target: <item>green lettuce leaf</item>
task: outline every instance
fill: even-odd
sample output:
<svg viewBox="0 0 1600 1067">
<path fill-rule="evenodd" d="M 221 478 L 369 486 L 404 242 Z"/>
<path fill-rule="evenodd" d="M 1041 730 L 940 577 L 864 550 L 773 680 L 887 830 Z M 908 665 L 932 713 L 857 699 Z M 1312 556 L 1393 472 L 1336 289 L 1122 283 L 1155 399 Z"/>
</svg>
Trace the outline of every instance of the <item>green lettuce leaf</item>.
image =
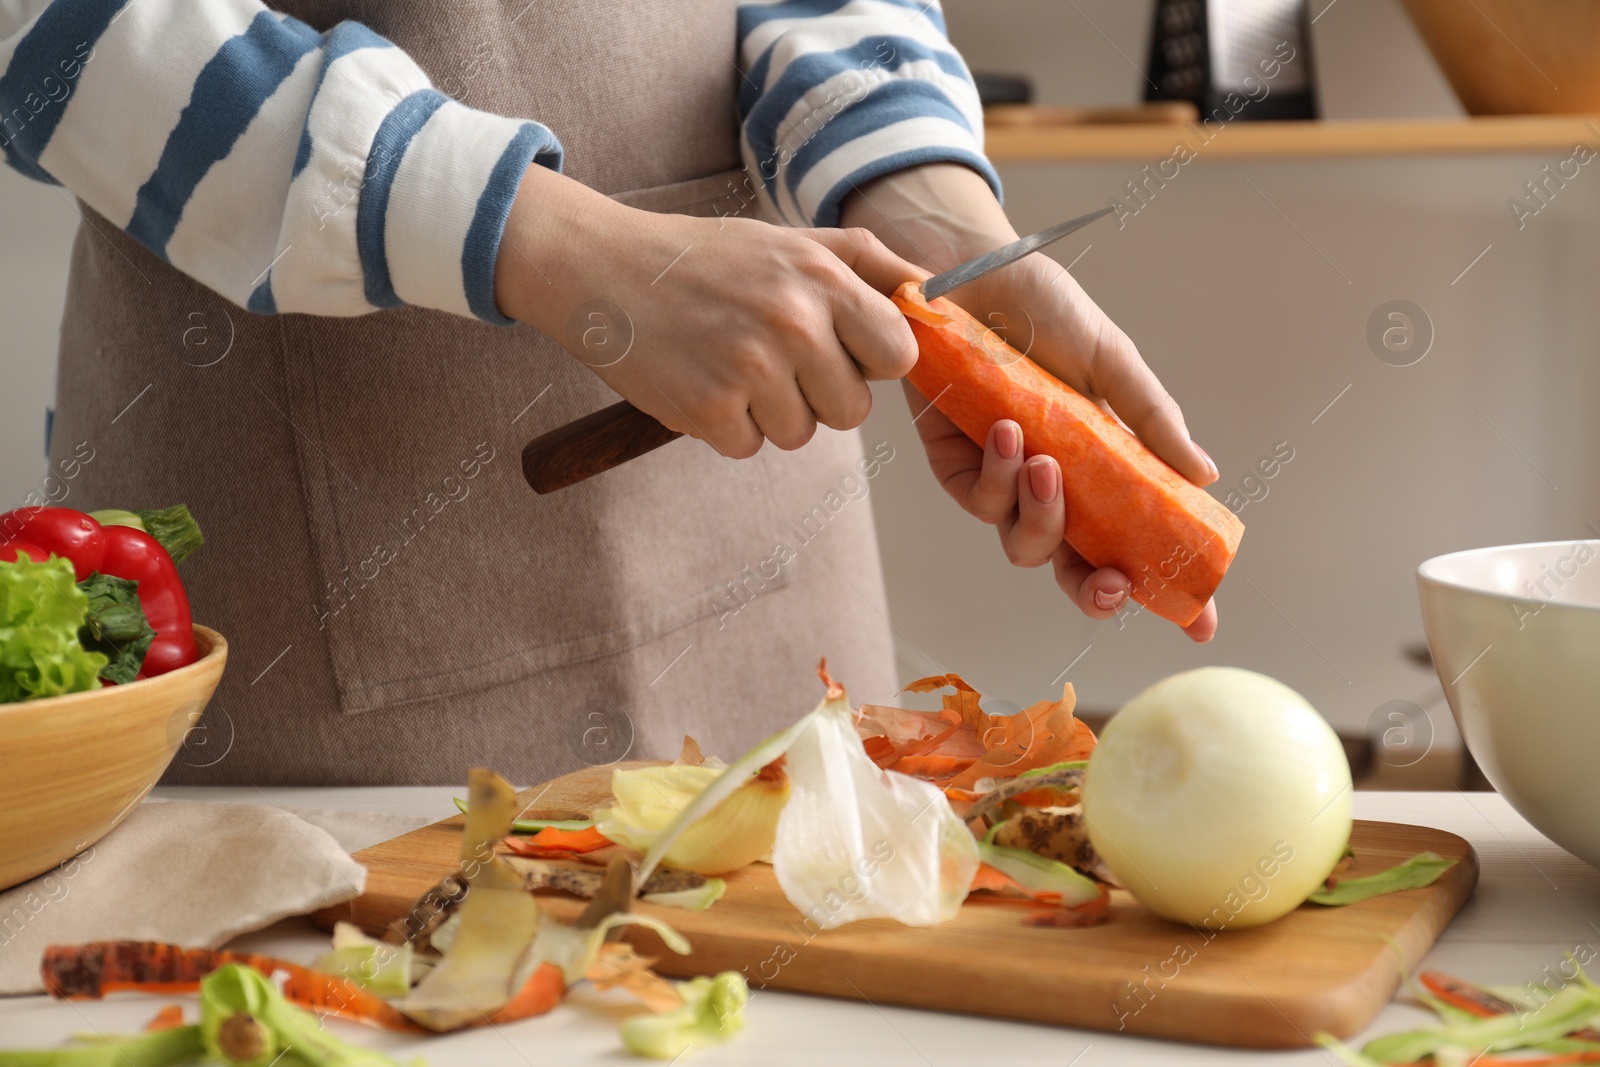
<svg viewBox="0 0 1600 1067">
<path fill-rule="evenodd" d="M 89 614 L 89 597 L 77 586 L 72 563 L 67 559 L 56 557 L 40 564 L 25 558 L 0 564 L 0 703 L 30 700 L 99 688 L 99 671 L 109 663 L 107 656 L 83 648 L 78 633 Z"/>
</svg>

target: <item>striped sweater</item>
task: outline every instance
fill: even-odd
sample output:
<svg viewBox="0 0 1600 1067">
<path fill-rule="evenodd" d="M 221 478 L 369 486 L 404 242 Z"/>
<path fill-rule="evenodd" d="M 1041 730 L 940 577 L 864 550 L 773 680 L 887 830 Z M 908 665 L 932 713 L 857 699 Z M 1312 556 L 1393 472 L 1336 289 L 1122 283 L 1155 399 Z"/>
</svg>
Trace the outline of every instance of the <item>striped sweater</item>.
<svg viewBox="0 0 1600 1067">
<path fill-rule="evenodd" d="M 9 165 L 32 178 L 62 185 L 169 263 L 251 311 L 350 316 L 409 303 L 507 324 L 493 298 L 493 264 L 522 171 L 532 164 L 561 169 L 560 135 L 534 119 L 501 116 L 466 107 L 439 91 L 404 52 L 358 23 L 344 22 L 324 33 L 251 0 L 0 0 L 0 146 Z M 737 6 L 737 34 L 743 88 L 736 103 L 746 170 L 771 210 L 790 225 L 835 225 L 843 197 L 853 185 L 908 166 L 937 161 L 965 162 L 999 185 L 982 151 L 982 115 L 969 73 L 947 40 L 938 0 L 766 0 Z"/>
</svg>

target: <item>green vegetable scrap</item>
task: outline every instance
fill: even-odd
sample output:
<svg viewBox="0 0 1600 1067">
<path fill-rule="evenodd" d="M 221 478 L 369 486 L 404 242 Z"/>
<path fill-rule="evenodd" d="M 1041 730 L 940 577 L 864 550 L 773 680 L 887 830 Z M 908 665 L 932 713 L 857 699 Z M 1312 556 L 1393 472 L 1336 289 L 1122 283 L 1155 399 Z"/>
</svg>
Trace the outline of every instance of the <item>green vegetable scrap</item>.
<svg viewBox="0 0 1600 1067">
<path fill-rule="evenodd" d="M 719 878 L 709 878 L 700 886 L 695 888 L 642 894 L 639 898 L 642 902 L 662 906 L 675 907 L 697 912 L 707 910 L 722 897 L 726 890 L 726 881 Z"/>
<path fill-rule="evenodd" d="M 1329 1052 L 1341 1063 L 1349 1067 L 1388 1067 L 1352 1048 L 1328 1034 L 1320 1032 L 1314 1039 L 1316 1044 Z"/>
<path fill-rule="evenodd" d="M 1307 898 L 1310 903 L 1328 906 L 1344 906 L 1385 894 L 1429 886 L 1458 861 L 1424 851 L 1385 871 L 1372 875 L 1338 881 L 1334 888 L 1317 890 Z"/>
<path fill-rule="evenodd" d="M 35 699 L 99 688 L 99 672 L 110 662 L 104 654 L 84 649 L 77 635 L 89 612 L 89 598 L 77 585 L 71 561 L 55 556 L 43 563 L 24 558 L 0 564 L 0 703 Z"/>
<path fill-rule="evenodd" d="M 1357 1052 L 1327 1034 L 1317 1034 L 1314 1040 L 1348 1067 L 1376 1067 L 1423 1062 L 1442 1064 L 1489 1062 L 1489 1053 L 1512 1051 L 1539 1054 L 1533 1059 L 1495 1059 L 1494 1063 L 1524 1062 L 1528 1063 L 1583 1062 L 1600 1050 L 1600 1043 L 1587 1039 L 1600 1018 L 1600 989 L 1579 969 L 1576 981 L 1564 985 L 1540 1003 L 1502 1004 L 1504 1011 L 1495 1011 L 1496 998 L 1447 976 L 1432 975 L 1434 982 L 1448 982 L 1447 992 L 1458 990 L 1466 992 L 1459 1004 L 1451 1004 L 1441 997 L 1422 993 L 1419 998 L 1439 1016 L 1440 1025 L 1385 1035 L 1371 1040 Z M 1427 986 L 1431 976 L 1424 974 L 1423 981 Z"/>
<path fill-rule="evenodd" d="M 1562 988 L 1542 1006 L 1531 1011 L 1505 1014 L 1437 1027 L 1383 1036 L 1368 1043 L 1362 1050 L 1363 1054 L 1382 1063 L 1409 1063 L 1448 1049 L 1467 1050 L 1468 1059 L 1488 1052 L 1537 1047 L 1585 1027 L 1600 1014 L 1600 1000 L 1593 991 L 1577 983 Z"/>
<path fill-rule="evenodd" d="M 725 1041 L 744 1027 L 743 1010 L 749 999 L 749 990 L 743 976 L 730 970 L 713 978 L 699 977 L 675 986 L 684 1002 L 682 1007 L 663 1013 L 632 1016 L 623 1021 L 620 1031 L 623 1045 L 636 1055 L 663 1060 L 673 1060 L 693 1048 Z"/>
<path fill-rule="evenodd" d="M 408 994 L 412 986 L 413 950 L 410 943 L 397 946 L 375 943 L 366 945 L 353 945 L 337 948 L 317 958 L 311 968 L 321 973 L 344 976 L 380 996 L 398 998 Z"/>
<path fill-rule="evenodd" d="M 379 1051 L 352 1046 L 334 1037 L 316 1016 L 288 1002 L 269 979 L 244 964 L 227 964 L 210 973 L 200 981 L 201 1035 L 207 1054 L 237 1067 L 266 1067 L 281 1055 L 309 1067 L 395 1067 L 395 1061 Z"/>
<path fill-rule="evenodd" d="M 1021 772 L 1017 777 L 1025 778 L 1058 775 L 1073 771 L 1086 770 L 1089 764 L 1089 760 L 1076 760 L 1062 762 L 1032 769 Z"/>
<path fill-rule="evenodd" d="M 149 624 L 138 598 L 136 581 L 94 572 L 78 584 L 88 599 L 88 615 L 78 633 L 84 649 L 105 655 L 109 663 L 98 672 L 102 679 L 125 685 L 137 677 L 156 632 Z"/>
<path fill-rule="evenodd" d="M 1024 849 L 1010 848 L 994 845 L 989 839 L 992 833 L 979 844 L 979 859 L 1013 879 L 1030 893 L 1058 893 L 1063 906 L 1074 907 L 1091 902 L 1101 896 L 1099 885 L 1066 864 Z"/>
<path fill-rule="evenodd" d="M 35 1051 L 0 1051 L 0 1067 L 165 1067 L 191 1062 L 204 1053 L 199 1026 L 184 1026 L 149 1034 L 125 1036 L 78 1035 L 78 1044 L 66 1048 Z"/>
</svg>

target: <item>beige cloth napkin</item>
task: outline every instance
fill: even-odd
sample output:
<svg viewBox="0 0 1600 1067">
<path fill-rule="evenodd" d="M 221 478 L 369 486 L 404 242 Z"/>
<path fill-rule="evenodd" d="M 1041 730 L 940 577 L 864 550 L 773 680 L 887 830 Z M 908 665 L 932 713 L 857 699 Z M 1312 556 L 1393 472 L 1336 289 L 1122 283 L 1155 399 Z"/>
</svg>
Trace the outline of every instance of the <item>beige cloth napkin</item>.
<svg viewBox="0 0 1600 1067">
<path fill-rule="evenodd" d="M 26 883 L 0 893 L 0 996 L 43 992 L 38 970 L 42 950 L 50 944 L 111 940 L 148 940 L 215 949 L 240 934 L 359 895 L 367 872 L 348 853 L 427 822 L 413 817 L 279 808 L 273 805 L 149 800 L 87 852 Z"/>
</svg>

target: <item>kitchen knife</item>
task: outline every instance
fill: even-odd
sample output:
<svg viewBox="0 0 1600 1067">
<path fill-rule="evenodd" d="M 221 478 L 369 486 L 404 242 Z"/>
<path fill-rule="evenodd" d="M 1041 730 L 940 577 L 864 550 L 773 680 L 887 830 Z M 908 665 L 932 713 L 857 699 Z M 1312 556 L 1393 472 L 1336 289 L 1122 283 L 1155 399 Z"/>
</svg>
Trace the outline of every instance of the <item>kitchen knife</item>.
<svg viewBox="0 0 1600 1067">
<path fill-rule="evenodd" d="M 523 474 L 531 487 L 540 494 L 549 493 L 611 469 L 682 436 L 623 400 L 599 411 L 545 433 L 527 444 L 522 453 Z M 1049 227 L 958 265 L 921 283 L 925 298 L 932 300 L 1028 255 L 1110 213 L 1113 208 L 1107 207 Z"/>
</svg>

